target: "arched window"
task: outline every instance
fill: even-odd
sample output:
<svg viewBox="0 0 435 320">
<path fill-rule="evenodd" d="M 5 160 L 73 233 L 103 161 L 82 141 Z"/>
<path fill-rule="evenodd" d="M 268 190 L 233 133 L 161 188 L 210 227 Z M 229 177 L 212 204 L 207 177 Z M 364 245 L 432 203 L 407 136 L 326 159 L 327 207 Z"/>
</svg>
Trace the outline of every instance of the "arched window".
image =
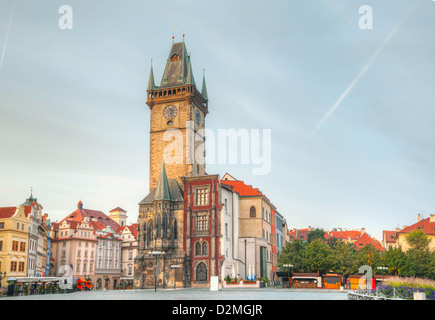
<svg viewBox="0 0 435 320">
<path fill-rule="evenodd" d="M 205 240 L 202 245 L 202 254 L 203 256 L 207 256 L 208 254 L 208 244 Z"/>
<path fill-rule="evenodd" d="M 200 263 L 197 267 L 196 274 L 196 280 L 199 281 L 206 281 L 208 280 L 207 275 L 207 267 L 204 263 Z"/>
<path fill-rule="evenodd" d="M 171 57 L 171 62 L 180 61 L 180 56 L 179 56 L 175 54 Z"/>
<path fill-rule="evenodd" d="M 148 246 L 150 244 L 152 240 L 153 226 L 153 222 L 151 219 L 148 223 L 147 234 L 147 242 Z"/>
<path fill-rule="evenodd" d="M 256 217 L 256 210 L 254 206 L 251 206 L 250 211 L 250 217 L 252 218 Z"/>
<path fill-rule="evenodd" d="M 168 218 L 166 214 L 165 214 L 163 218 L 163 223 L 162 227 L 163 231 L 163 238 L 167 238 L 167 232 Z"/>
<path fill-rule="evenodd" d="M 174 230 L 173 233 L 174 231 L 173 235 L 174 234 L 173 238 L 176 239 L 177 239 L 178 235 L 177 220 L 174 220 L 174 227 L 173 225 Z"/>
<path fill-rule="evenodd" d="M 161 217 L 159 214 L 156 218 L 156 237 L 161 237 Z"/>
<path fill-rule="evenodd" d="M 145 245 L 147 238 L 147 225 L 145 222 L 143 226 L 142 230 L 143 228 L 143 234 L 142 232 L 143 236 L 144 246 L 146 246 L 146 243 Z"/>
<path fill-rule="evenodd" d="M 195 247 L 195 254 L 196 256 L 200 256 L 201 254 L 201 244 L 198 242 L 196 242 Z"/>
</svg>

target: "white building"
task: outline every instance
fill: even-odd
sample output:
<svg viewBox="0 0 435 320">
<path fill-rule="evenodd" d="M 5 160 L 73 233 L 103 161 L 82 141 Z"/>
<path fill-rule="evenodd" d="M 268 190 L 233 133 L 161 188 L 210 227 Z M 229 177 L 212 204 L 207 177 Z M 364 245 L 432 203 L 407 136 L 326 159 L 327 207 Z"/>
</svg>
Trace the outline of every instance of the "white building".
<svg viewBox="0 0 435 320">
<path fill-rule="evenodd" d="M 224 255 L 225 259 L 221 271 L 221 280 L 222 280 L 229 276 L 233 279 L 243 277 L 245 268 L 243 259 L 239 259 L 239 249 L 238 245 L 239 237 L 239 197 L 238 193 L 234 191 L 232 187 L 224 184 L 222 184 L 221 195 L 221 200 L 223 204 L 221 212 L 221 232 L 222 236 L 220 241 L 221 255 Z"/>
</svg>

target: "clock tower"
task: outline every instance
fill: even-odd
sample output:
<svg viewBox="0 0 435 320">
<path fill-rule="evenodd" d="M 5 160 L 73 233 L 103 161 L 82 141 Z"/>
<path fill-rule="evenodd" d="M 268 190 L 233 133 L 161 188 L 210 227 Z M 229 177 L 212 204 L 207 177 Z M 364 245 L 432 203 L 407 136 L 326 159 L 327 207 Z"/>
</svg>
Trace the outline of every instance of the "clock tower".
<svg viewBox="0 0 435 320">
<path fill-rule="evenodd" d="M 164 72 L 159 86 L 155 86 L 153 68 L 151 68 L 147 92 L 147 104 L 150 109 L 150 176 L 149 187 L 151 192 L 157 185 L 163 160 L 166 168 L 167 179 L 177 179 L 182 186 L 181 177 L 188 177 L 205 175 L 205 140 L 200 130 L 205 128 L 205 118 L 208 113 L 208 99 L 204 75 L 201 91 L 198 90 L 193 75 L 190 55 L 187 52 L 186 46 L 184 42 L 173 43 L 169 54 Z"/>
</svg>

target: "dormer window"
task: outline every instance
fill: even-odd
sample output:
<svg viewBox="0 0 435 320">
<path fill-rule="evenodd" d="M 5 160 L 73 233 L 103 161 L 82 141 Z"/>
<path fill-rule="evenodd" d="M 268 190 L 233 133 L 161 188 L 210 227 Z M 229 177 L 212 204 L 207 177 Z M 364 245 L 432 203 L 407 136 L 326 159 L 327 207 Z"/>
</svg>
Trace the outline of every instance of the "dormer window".
<svg viewBox="0 0 435 320">
<path fill-rule="evenodd" d="M 180 61 L 180 56 L 179 56 L 175 54 L 175 56 L 174 54 L 171 58 L 171 62 Z"/>
</svg>

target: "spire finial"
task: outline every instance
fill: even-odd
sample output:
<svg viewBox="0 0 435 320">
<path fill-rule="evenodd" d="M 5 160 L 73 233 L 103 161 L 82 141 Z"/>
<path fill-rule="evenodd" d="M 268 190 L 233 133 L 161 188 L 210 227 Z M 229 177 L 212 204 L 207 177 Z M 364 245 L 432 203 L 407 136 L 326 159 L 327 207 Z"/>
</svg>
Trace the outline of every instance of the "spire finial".
<svg viewBox="0 0 435 320">
<path fill-rule="evenodd" d="M 172 28 L 172 43 L 174 43 L 174 37 L 175 39 L 174 34 L 175 28 Z"/>
<path fill-rule="evenodd" d="M 184 26 L 182 27 L 183 31 L 182 38 L 183 36 L 183 43 L 184 41 L 185 35 L 184 30 Z"/>
<path fill-rule="evenodd" d="M 203 80 L 201 93 L 204 99 L 206 99 L 208 102 L 208 95 L 206 86 L 205 75 L 205 68 L 203 68 Z"/>
</svg>

